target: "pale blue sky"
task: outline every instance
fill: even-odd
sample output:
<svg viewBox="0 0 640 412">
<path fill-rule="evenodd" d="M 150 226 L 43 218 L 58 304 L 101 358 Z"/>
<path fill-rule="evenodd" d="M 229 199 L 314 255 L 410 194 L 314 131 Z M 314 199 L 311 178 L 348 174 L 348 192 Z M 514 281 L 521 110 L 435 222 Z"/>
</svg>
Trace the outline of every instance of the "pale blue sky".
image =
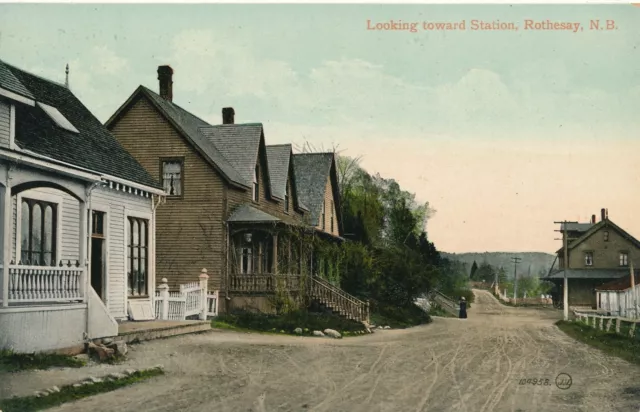
<svg viewBox="0 0 640 412">
<path fill-rule="evenodd" d="M 0 5 L 0 59 L 57 81 L 64 81 L 64 66 L 71 64 L 70 87 L 101 120 L 105 121 L 140 83 L 157 91 L 157 65 L 170 64 L 174 69 L 174 101 L 210 122 L 220 122 L 220 108 L 233 105 L 238 122 L 265 122 L 268 143 L 308 141 L 324 149 L 336 144 L 348 154 L 364 156 L 363 163 L 370 171 L 397 178 L 400 183 L 434 205 L 439 212 L 428 227 L 435 244 L 448 251 L 485 250 L 554 250 L 552 220 L 588 216 L 606 205 L 613 219 L 640 237 L 640 225 L 635 218 L 639 170 L 637 165 L 640 97 L 640 8 L 629 6 L 573 6 L 303 5 Z M 406 21 L 455 21 L 476 19 L 521 22 L 525 19 L 581 22 L 586 29 L 577 33 L 541 31 L 493 32 L 367 32 L 367 19 L 377 22 L 400 19 Z M 618 30 L 589 32 L 589 19 L 615 20 Z M 477 233 L 488 227 L 521 225 L 522 234 L 495 228 L 490 239 L 478 239 Z M 601 151 L 610 151 L 611 161 L 604 170 L 593 167 L 603 161 Z M 566 162 L 574 179 L 558 176 Z"/>
</svg>

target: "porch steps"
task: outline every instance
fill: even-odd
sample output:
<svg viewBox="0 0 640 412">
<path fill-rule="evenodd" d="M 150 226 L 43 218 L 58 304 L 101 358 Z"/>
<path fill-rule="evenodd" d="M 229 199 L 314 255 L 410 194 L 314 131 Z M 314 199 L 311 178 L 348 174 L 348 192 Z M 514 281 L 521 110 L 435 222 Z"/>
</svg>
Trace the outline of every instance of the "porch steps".
<svg viewBox="0 0 640 412">
<path fill-rule="evenodd" d="M 334 313 L 347 319 L 359 322 L 369 322 L 369 305 L 323 279 L 315 277 L 312 277 L 311 298 Z"/>
<path fill-rule="evenodd" d="M 151 321 L 147 321 L 133 322 L 129 321 L 120 323 L 117 340 L 121 340 L 127 343 L 137 342 L 170 337 L 175 336 L 203 332 L 212 330 L 210 321 L 193 321 L 189 320 L 181 321 L 174 321 L 155 320 Z"/>
</svg>

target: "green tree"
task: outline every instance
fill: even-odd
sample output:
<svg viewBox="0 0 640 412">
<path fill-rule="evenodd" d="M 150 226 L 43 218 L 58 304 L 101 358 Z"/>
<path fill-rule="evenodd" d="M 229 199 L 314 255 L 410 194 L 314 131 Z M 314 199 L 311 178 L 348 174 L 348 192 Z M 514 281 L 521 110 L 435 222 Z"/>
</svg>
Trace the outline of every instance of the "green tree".
<svg viewBox="0 0 640 412">
<path fill-rule="evenodd" d="M 470 279 L 475 279 L 475 273 L 477 272 L 478 268 L 478 266 L 475 260 L 474 260 L 471 268 L 470 275 L 469 274 Z"/>
</svg>

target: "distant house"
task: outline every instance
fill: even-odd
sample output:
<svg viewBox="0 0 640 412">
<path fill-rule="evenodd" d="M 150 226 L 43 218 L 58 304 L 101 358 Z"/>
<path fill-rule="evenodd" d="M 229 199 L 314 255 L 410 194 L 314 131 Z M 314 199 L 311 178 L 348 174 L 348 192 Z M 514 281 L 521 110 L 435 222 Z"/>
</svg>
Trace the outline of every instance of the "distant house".
<svg viewBox="0 0 640 412">
<path fill-rule="evenodd" d="M 568 261 L 566 266 L 564 260 L 564 248 L 557 250 L 559 269 L 542 279 L 553 282 L 556 286 L 556 298 L 561 300 L 565 266 L 567 270 L 569 296 L 569 305 L 574 306 L 582 306 L 597 307 L 596 288 L 606 283 L 629 274 L 629 266 L 632 261 L 635 267 L 639 267 L 640 259 L 640 242 L 609 219 L 607 211 L 602 208 L 600 221 L 596 223 L 594 214 L 590 223 L 568 224 L 567 228 L 568 236 Z M 563 224 L 560 229 L 564 231 Z"/>
<path fill-rule="evenodd" d="M 155 206 L 164 193 L 160 185 L 118 142 L 65 85 L 46 80 L 0 61 L 0 194 L 3 254 L 0 275 L 0 348 L 24 352 L 81 348 L 86 339 L 118 335 L 118 320 L 126 320 L 132 305 L 151 307 L 155 285 Z"/>
<path fill-rule="evenodd" d="M 315 235 L 341 241 L 341 223 L 334 154 L 323 154 L 308 158 L 293 154 L 291 145 L 266 146 L 264 126 L 260 123 L 236 124 L 234 108 L 222 108 L 222 124 L 210 124 L 177 105 L 173 98 L 173 70 L 168 66 L 160 66 L 158 70 L 159 94 L 140 86 L 106 123 L 107 127 L 146 169 L 151 174 L 160 178 L 168 194 L 166 204 L 157 211 L 157 279 L 166 278 L 173 289 L 205 266 L 210 276 L 209 288 L 221 292 L 220 312 L 242 309 L 253 309 L 268 312 L 278 309 L 274 302 L 280 290 L 298 297 L 310 292 L 312 297 L 323 291 L 325 304 L 353 317 L 343 304 L 341 308 L 333 298 L 348 296 L 334 285 L 329 285 L 319 277 L 313 277 L 311 283 L 304 283 L 304 275 L 319 274 L 313 249 Z"/>
</svg>

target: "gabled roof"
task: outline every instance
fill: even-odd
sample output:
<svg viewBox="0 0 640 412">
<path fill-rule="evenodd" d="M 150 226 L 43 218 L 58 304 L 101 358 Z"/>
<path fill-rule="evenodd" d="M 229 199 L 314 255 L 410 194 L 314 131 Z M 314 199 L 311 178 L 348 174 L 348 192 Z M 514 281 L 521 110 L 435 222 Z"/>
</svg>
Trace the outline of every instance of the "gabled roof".
<svg viewBox="0 0 640 412">
<path fill-rule="evenodd" d="M 596 288 L 597 291 L 623 291 L 629 289 L 631 286 L 631 278 L 630 273 L 631 272 L 627 271 L 627 275 L 613 281 L 604 284 Z M 640 274 L 638 270 L 634 270 L 634 279 L 635 285 L 640 284 Z"/>
<path fill-rule="evenodd" d="M 624 238 L 628 240 L 637 247 L 640 248 L 640 242 L 631 235 L 618 226 L 607 218 L 602 220 L 594 225 L 580 237 L 572 242 L 568 246 L 569 251 L 585 241 L 591 236 L 597 232 L 603 227 L 610 228 L 616 231 Z"/>
<path fill-rule="evenodd" d="M 292 151 L 292 146 L 289 144 L 283 144 L 281 145 L 271 145 L 266 147 L 268 160 L 270 168 L 270 173 L 272 185 L 273 195 L 280 199 L 284 199 L 286 190 L 287 179 Z"/>
<path fill-rule="evenodd" d="M 79 133 L 75 133 L 59 126 L 50 115 L 46 113 L 41 105 L 29 106 L 21 103 L 16 104 L 16 120 L 15 141 L 19 148 L 69 164 L 155 188 L 163 187 L 136 160 L 82 103 L 69 89 L 62 85 L 29 73 L 0 61 L 0 87 L 34 100 L 38 103 L 54 107 Z"/>
<path fill-rule="evenodd" d="M 231 214 L 227 220 L 228 222 L 245 223 L 277 222 L 281 221 L 280 219 L 267 213 L 257 209 L 249 204 L 244 203 L 236 208 Z"/>
<path fill-rule="evenodd" d="M 255 123 L 249 124 L 229 124 L 213 126 L 209 125 L 203 126 L 199 128 L 199 132 L 209 140 L 229 163 L 238 173 L 245 184 L 250 187 L 253 182 L 254 171 L 256 166 L 260 147 L 261 139 L 263 139 L 263 124 Z"/>
<path fill-rule="evenodd" d="M 139 86 L 129 98 L 114 114 L 105 124 L 107 128 L 111 128 L 128 107 L 134 104 L 139 98 L 144 97 L 172 124 L 174 128 L 188 140 L 194 147 L 227 181 L 233 185 L 246 188 L 250 187 L 242 176 L 220 152 L 216 146 L 198 130 L 203 127 L 210 127 L 211 125 L 172 102 L 168 101 L 149 89 L 143 86 Z"/>
<path fill-rule="evenodd" d="M 327 179 L 330 178 L 332 183 L 334 203 L 338 221 L 338 228 L 341 232 L 341 214 L 339 192 L 336 167 L 335 162 L 335 154 L 331 152 L 324 153 L 302 153 L 293 155 L 293 160 L 294 172 L 297 183 L 298 195 L 300 199 L 309 209 L 311 213 L 311 218 L 313 222 L 317 222 L 322 212 L 322 207 L 324 200 Z"/>
</svg>

